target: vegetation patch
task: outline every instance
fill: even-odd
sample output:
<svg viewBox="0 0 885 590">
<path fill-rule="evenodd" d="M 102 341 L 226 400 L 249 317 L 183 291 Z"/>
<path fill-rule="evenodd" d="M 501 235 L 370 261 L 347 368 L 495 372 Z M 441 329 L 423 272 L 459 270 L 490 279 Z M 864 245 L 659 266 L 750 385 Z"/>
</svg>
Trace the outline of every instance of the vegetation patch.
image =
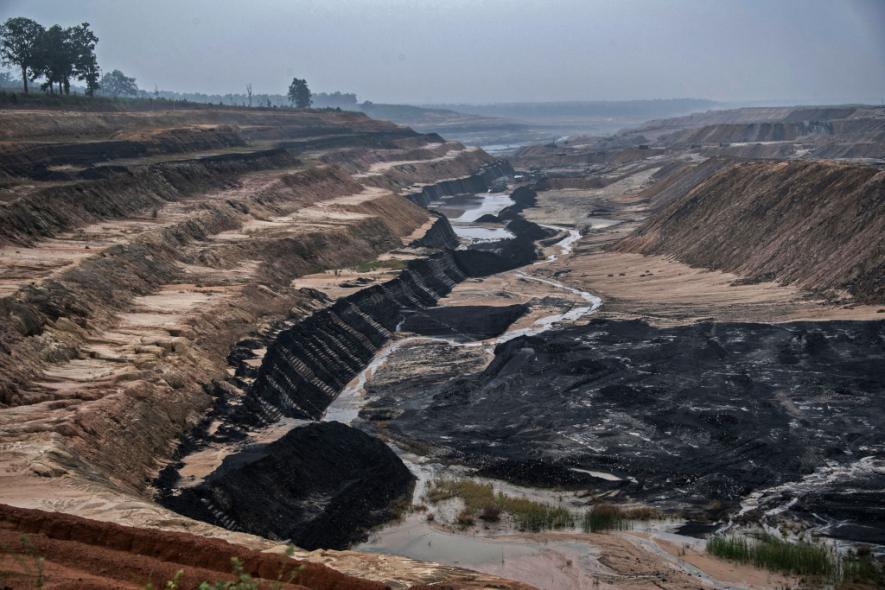
<svg viewBox="0 0 885 590">
<path fill-rule="evenodd" d="M 782 540 L 770 535 L 763 535 L 757 538 L 717 535 L 710 539 L 707 544 L 707 551 L 716 556 L 743 563 L 749 563 L 757 567 L 801 575 L 824 576 L 831 576 L 837 571 L 838 561 L 833 551 L 822 545 L 803 542 L 791 542 Z"/>
<path fill-rule="evenodd" d="M 625 509 L 611 504 L 604 503 L 595 506 L 584 514 L 581 520 L 581 525 L 584 532 L 598 532 L 612 530 L 630 530 L 632 521 L 645 521 L 663 518 L 658 510 L 647 507 L 642 507 Z"/>
<path fill-rule="evenodd" d="M 456 520 L 460 526 L 469 526 L 476 518 L 488 522 L 498 522 L 502 513 L 510 514 L 519 530 L 537 532 L 550 529 L 559 529 L 574 526 L 575 517 L 569 510 L 524 498 L 519 498 L 506 495 L 501 492 L 495 493 L 493 485 L 479 483 L 464 479 L 454 480 L 439 479 L 433 482 L 426 495 L 427 501 L 434 504 L 457 497 L 464 501 L 465 507 Z"/>
<path fill-rule="evenodd" d="M 387 259 L 383 260 L 372 260 L 358 263 L 353 267 L 356 272 L 363 273 L 371 272 L 384 269 L 401 270 L 406 267 L 406 262 L 399 259 Z"/>
<path fill-rule="evenodd" d="M 646 507 L 625 508 L 603 503 L 582 514 L 573 512 L 565 508 L 496 492 L 491 484 L 478 483 L 467 479 L 438 479 L 433 481 L 425 495 L 427 502 L 434 504 L 454 498 L 460 498 L 466 506 L 456 519 L 459 526 L 468 526 L 478 519 L 485 522 L 498 522 L 504 513 L 510 515 L 518 529 L 522 531 L 539 532 L 544 530 L 570 528 L 579 525 L 586 532 L 599 532 L 613 530 L 629 530 L 632 522 L 638 520 L 646 521 L 663 518 L 658 510 Z"/>
<path fill-rule="evenodd" d="M 862 550 L 841 555 L 829 546 L 817 543 L 787 541 L 767 534 L 756 537 L 750 537 L 731 535 L 716 535 L 707 542 L 707 551 L 711 554 L 725 559 L 753 565 L 760 568 L 804 576 L 820 578 L 839 583 L 871 583 L 878 586 L 884 582 L 881 567 L 873 560 L 869 551 Z"/>
</svg>

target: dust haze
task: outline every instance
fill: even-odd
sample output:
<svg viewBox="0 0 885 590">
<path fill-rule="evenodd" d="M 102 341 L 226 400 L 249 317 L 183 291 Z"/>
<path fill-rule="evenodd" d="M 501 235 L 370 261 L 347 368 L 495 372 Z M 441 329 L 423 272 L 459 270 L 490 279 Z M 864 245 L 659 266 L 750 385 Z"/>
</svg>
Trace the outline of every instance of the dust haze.
<svg viewBox="0 0 885 590">
<path fill-rule="evenodd" d="M 773 101 L 820 103 L 856 102 L 881 103 L 885 94 L 885 4 L 875 0 L 825 1 L 734 1 L 638 2 L 562 0 L 512 2 L 504 0 L 338 0 L 334 1 L 274 0 L 247 3 L 228 0 L 121 2 L 110 0 L 0 0 L 0 20 L 17 15 L 68 26 L 87 20 L 100 35 L 97 55 L 105 70 L 120 69 L 137 79 L 141 88 L 216 93 L 240 92 L 250 82 L 257 92 L 282 92 L 293 76 L 308 78 L 314 91 L 353 91 L 364 101 L 420 104 L 642 99 L 688 97 L 734 102 Z"/>
</svg>

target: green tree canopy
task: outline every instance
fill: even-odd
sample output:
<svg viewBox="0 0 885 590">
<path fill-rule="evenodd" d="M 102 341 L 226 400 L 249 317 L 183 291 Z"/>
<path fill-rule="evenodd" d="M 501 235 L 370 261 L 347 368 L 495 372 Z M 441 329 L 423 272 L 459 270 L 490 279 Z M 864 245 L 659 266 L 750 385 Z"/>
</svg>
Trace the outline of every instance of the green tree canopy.
<svg viewBox="0 0 885 590">
<path fill-rule="evenodd" d="M 133 95 L 137 95 L 139 91 L 135 78 L 126 76 L 122 71 L 116 69 L 103 75 L 100 82 L 100 86 L 104 94 L 108 94 L 114 96 Z"/>
<path fill-rule="evenodd" d="M 32 80 L 41 75 L 47 79 L 42 88 L 54 92 L 54 84 L 58 84 L 59 93 L 69 86 L 69 80 L 74 74 L 74 52 L 68 31 L 57 25 L 52 25 L 39 38 L 37 46 L 37 70 L 32 75 Z"/>
<path fill-rule="evenodd" d="M 99 39 L 89 28 L 89 23 L 84 22 L 77 26 L 68 29 L 71 52 L 74 62 L 74 72 L 78 79 L 86 83 L 86 94 L 92 96 L 99 87 L 99 68 L 95 54 L 95 47 Z"/>
<path fill-rule="evenodd" d="M 292 82 L 289 87 L 288 94 L 289 101 L 294 104 L 298 109 L 307 108 L 312 104 L 311 93 L 305 79 L 293 78 Z"/>
<path fill-rule="evenodd" d="M 7 19 L 0 27 L 0 59 L 4 64 L 15 65 L 21 69 L 24 92 L 28 93 L 28 80 L 34 76 L 37 65 L 38 47 L 45 29 L 38 23 L 30 19 L 21 17 Z"/>
</svg>

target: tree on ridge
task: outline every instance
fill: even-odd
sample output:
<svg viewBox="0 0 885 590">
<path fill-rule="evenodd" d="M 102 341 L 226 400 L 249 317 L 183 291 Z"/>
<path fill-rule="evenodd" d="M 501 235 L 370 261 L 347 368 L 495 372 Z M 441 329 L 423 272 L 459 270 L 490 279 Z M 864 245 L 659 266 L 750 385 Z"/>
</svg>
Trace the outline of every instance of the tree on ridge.
<svg viewBox="0 0 885 590">
<path fill-rule="evenodd" d="M 302 109 L 310 106 L 312 102 L 311 93 L 308 87 L 306 80 L 297 78 L 293 78 L 292 82 L 289 87 L 288 94 L 289 101 L 294 104 L 296 108 Z"/>
<path fill-rule="evenodd" d="M 101 80 L 100 85 L 104 94 L 108 94 L 113 96 L 130 95 L 128 96 L 137 95 L 139 90 L 134 77 L 128 77 L 118 69 L 105 73 Z"/>
<path fill-rule="evenodd" d="M 0 59 L 4 64 L 17 65 L 21 69 L 24 94 L 28 94 L 28 80 L 36 73 L 38 45 L 45 31 L 40 24 L 30 19 L 22 17 L 14 17 L 7 20 L 4 24 L 0 25 Z"/>
</svg>

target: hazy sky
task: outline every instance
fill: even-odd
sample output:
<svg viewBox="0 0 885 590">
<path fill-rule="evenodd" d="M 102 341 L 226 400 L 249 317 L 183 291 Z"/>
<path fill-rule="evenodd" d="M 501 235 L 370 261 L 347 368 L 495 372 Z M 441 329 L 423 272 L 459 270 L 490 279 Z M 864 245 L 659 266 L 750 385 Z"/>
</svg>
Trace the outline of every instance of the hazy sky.
<svg viewBox="0 0 885 590">
<path fill-rule="evenodd" d="M 417 103 L 619 99 L 693 97 L 727 100 L 801 99 L 814 101 L 857 100 L 880 102 L 885 98 L 885 0 L 251 0 L 0 0 L 0 19 L 26 15 L 46 25 L 90 22 L 99 36 L 98 57 L 104 71 L 117 68 L 137 78 L 140 87 L 217 93 L 240 92 L 249 81 L 257 92 L 284 92 L 293 74 L 306 78 L 314 91 L 355 91 L 362 100 Z"/>
</svg>

